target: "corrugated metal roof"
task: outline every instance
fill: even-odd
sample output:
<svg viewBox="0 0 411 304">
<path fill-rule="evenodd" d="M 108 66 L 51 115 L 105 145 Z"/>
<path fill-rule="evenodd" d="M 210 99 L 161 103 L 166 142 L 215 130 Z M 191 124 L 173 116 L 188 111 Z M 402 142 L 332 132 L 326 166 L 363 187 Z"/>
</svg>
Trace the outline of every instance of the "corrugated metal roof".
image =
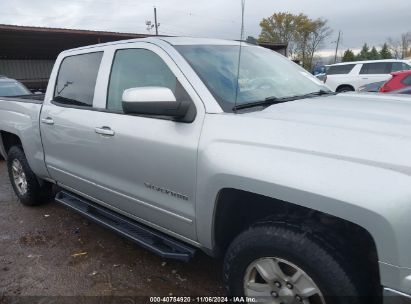
<svg viewBox="0 0 411 304">
<path fill-rule="evenodd" d="M 32 79 L 48 79 L 54 64 L 54 60 L 4 60 L 0 59 L 0 75 L 7 75 L 7 77 L 17 79 L 22 81 Z"/>
<path fill-rule="evenodd" d="M 74 29 L 60 28 L 40 27 L 32 26 L 24 26 L 16 25 L 0 24 L 0 30 L 15 31 L 20 31 L 18 32 L 25 31 L 36 32 L 59 33 L 65 33 L 74 34 L 72 33 L 83 35 L 94 35 L 109 36 L 130 37 L 128 36 L 137 37 L 147 37 L 153 35 L 122 32 L 103 31 L 91 30 Z"/>
<path fill-rule="evenodd" d="M 70 29 L 11 25 L 0 24 L 0 59 L 55 59 L 59 53 L 65 50 L 95 44 L 120 40 L 138 38 L 145 38 L 153 35 L 133 33 L 124 33 L 105 31 L 101 31 Z M 275 43 L 261 42 L 261 46 L 284 53 L 288 45 L 284 43 Z"/>
<path fill-rule="evenodd" d="M 122 33 L 103 31 L 80 30 L 38 27 L 9 25 L 0 24 L 0 58 L 7 59 L 55 59 L 60 52 L 64 50 L 92 44 L 135 38 L 142 38 L 150 36 L 146 34 L 126 33 Z"/>
<path fill-rule="evenodd" d="M 0 24 L 0 73 L 21 81 L 32 88 L 45 88 L 55 60 L 60 52 L 69 49 L 95 44 L 135 38 L 144 38 L 152 35 L 132 33 L 122 33 L 106 31 L 79 30 L 75 29 L 54 28 L 10 25 Z M 277 51 L 285 55 L 287 44 L 277 43 L 260 43 L 261 46 Z"/>
</svg>

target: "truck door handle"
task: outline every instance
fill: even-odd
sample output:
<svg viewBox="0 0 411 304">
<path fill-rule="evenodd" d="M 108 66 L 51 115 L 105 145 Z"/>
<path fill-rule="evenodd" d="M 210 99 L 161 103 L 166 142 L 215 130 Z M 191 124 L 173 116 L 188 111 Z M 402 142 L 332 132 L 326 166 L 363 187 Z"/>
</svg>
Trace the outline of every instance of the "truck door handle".
<svg viewBox="0 0 411 304">
<path fill-rule="evenodd" d="M 50 125 L 54 125 L 54 120 L 52 118 L 48 117 L 47 118 L 43 118 L 41 119 L 42 123 Z"/>
<path fill-rule="evenodd" d="M 110 127 L 102 126 L 104 127 L 96 128 L 95 129 L 95 133 L 107 136 L 114 136 L 115 134 L 115 133 Z"/>
</svg>

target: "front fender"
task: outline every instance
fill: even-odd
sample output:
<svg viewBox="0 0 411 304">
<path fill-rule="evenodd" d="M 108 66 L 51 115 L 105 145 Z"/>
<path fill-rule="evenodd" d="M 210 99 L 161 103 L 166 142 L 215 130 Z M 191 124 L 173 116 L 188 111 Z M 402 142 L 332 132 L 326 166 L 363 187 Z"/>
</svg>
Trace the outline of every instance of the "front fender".
<svg viewBox="0 0 411 304">
<path fill-rule="evenodd" d="M 224 188 L 233 188 L 263 195 L 322 212 L 350 221 L 366 229 L 372 236 L 376 244 L 379 260 L 382 262 L 405 267 L 411 267 L 411 245 L 409 232 L 411 228 L 409 217 L 411 213 L 411 176 L 385 168 L 376 167 L 372 165 L 356 163 L 348 160 L 331 158 L 324 155 L 311 154 L 300 151 L 261 145 L 240 145 L 234 142 L 218 141 L 208 145 L 200 152 L 198 182 L 197 213 L 198 236 L 201 244 L 210 249 L 214 248 L 214 241 L 212 231 L 216 201 L 219 191 Z M 245 162 L 244 155 L 248 156 Z"/>
</svg>

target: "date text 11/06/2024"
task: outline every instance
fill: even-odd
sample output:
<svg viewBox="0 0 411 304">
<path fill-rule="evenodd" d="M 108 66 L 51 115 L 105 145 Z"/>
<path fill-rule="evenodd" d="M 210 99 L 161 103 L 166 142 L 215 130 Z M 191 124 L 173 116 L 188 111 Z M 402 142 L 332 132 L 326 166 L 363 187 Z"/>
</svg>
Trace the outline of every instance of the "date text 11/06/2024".
<svg viewBox="0 0 411 304">
<path fill-rule="evenodd" d="M 169 296 L 167 297 L 150 297 L 150 303 L 256 303 L 258 299 L 250 297 L 185 297 Z"/>
</svg>

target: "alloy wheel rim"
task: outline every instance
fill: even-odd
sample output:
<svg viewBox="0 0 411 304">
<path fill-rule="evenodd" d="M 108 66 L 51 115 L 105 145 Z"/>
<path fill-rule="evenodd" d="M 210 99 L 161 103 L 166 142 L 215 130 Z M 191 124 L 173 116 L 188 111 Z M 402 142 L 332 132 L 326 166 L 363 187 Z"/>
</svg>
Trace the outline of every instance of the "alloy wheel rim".
<svg viewBox="0 0 411 304">
<path fill-rule="evenodd" d="M 325 299 L 319 288 L 310 276 L 306 272 L 296 265 L 286 260 L 272 257 L 265 257 L 257 260 L 251 263 L 247 269 L 244 279 L 244 286 L 245 296 L 260 299 L 265 302 L 276 304 L 301 304 L 325 304 Z"/>
<path fill-rule="evenodd" d="M 27 191 L 27 180 L 21 164 L 19 160 L 15 159 L 12 163 L 12 166 L 11 166 L 14 183 L 20 195 L 25 195 Z"/>
</svg>

